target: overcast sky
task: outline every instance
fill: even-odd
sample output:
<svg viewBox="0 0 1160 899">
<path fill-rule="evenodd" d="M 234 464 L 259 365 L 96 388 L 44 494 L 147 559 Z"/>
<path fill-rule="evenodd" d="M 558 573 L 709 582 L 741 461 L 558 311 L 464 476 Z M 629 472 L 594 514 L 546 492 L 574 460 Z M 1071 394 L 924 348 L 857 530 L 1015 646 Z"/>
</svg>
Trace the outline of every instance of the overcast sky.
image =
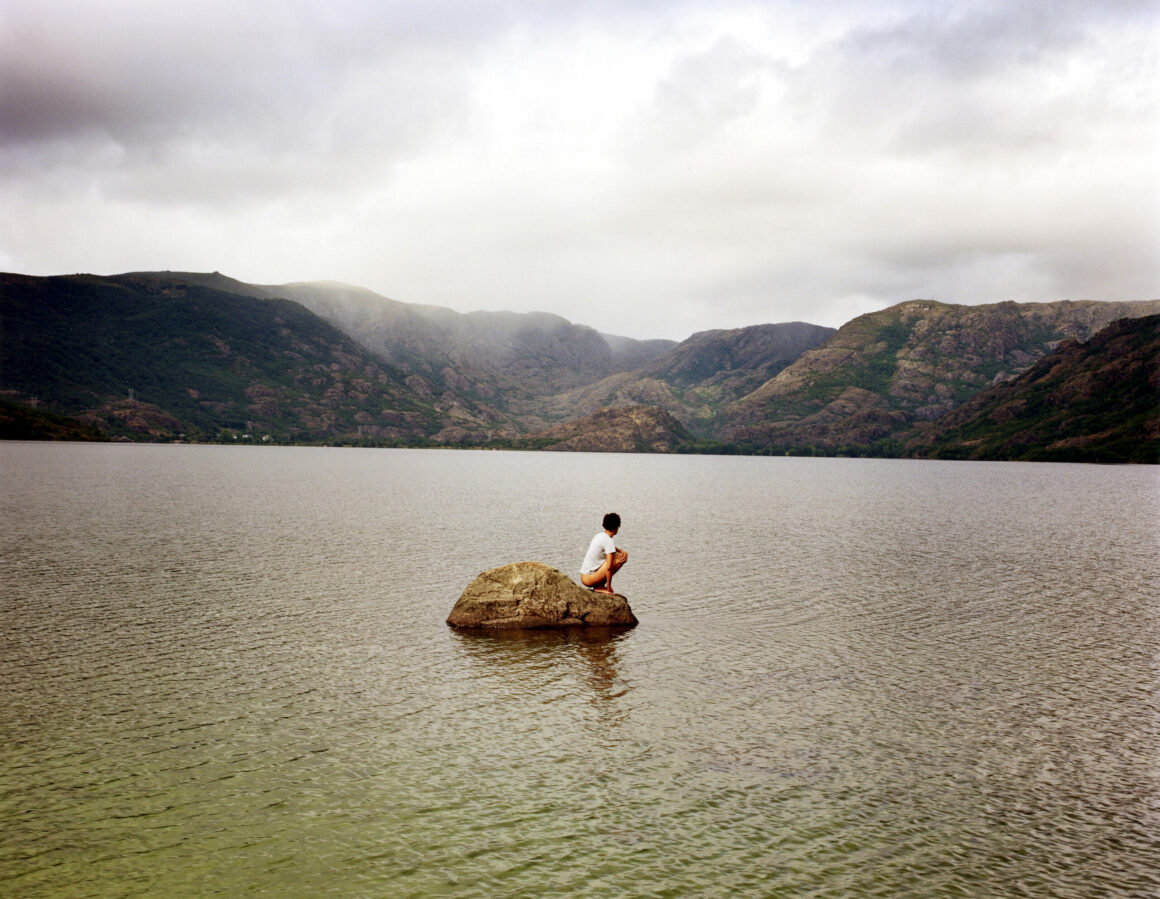
<svg viewBox="0 0 1160 899">
<path fill-rule="evenodd" d="M 798 320 L 836 326 L 861 313 L 917 297 L 953 301 L 1160 298 L 1160 12 L 1152 0 L 978 0 L 771 0 L 767 2 L 627 0 L 420 0 L 277 0 L 0 0 L 0 270 L 37 274 L 165 269 L 221 272 L 256 284 L 338 279 L 408 302 L 472 309 L 543 310 L 616 334 L 681 339 L 701 329 Z"/>
</svg>

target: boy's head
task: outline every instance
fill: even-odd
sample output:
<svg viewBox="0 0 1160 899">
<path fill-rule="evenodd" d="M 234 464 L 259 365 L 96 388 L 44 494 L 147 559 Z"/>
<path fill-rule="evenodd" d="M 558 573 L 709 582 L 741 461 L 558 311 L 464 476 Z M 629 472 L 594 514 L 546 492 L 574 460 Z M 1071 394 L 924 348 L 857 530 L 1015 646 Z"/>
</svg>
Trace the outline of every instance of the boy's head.
<svg viewBox="0 0 1160 899">
<path fill-rule="evenodd" d="M 621 524 L 620 516 L 616 513 L 608 513 L 604 515 L 602 525 L 605 530 L 612 532 L 618 531 Z"/>
</svg>

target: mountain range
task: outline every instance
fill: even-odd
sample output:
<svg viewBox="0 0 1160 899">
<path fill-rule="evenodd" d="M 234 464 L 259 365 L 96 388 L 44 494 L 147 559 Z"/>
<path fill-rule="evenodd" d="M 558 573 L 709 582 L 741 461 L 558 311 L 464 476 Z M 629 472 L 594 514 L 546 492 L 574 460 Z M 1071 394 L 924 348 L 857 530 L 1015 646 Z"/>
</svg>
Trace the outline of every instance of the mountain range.
<svg viewBox="0 0 1160 899">
<path fill-rule="evenodd" d="M 1058 427 L 1104 428 L 1095 434 L 1075 433 L 1050 457 L 1073 458 L 1114 445 L 1108 460 L 1156 461 L 1157 390 L 1139 386 L 1155 382 L 1156 354 L 1145 339 L 1128 353 L 1124 336 L 1094 339 L 1115 322 L 1160 314 L 1160 301 L 1016 303 L 965 306 L 913 300 L 857 318 L 836 330 L 799 322 L 700 332 L 681 342 L 611 336 L 547 313 L 466 313 L 397 301 L 337 282 L 249 285 L 217 273 L 146 272 L 107 277 L 0 274 L 0 437 L 62 436 L 60 416 L 111 438 L 513 447 L 631 451 L 713 451 L 843 453 L 993 458 L 1023 457 L 1054 441 L 1028 425 L 1021 439 L 991 446 L 987 434 L 1004 430 L 983 405 L 1003 396 L 1002 421 L 1047 415 L 1044 403 L 1013 401 L 1019 390 L 1046 390 L 1025 380 L 1049 356 L 1055 372 L 1076 364 L 1094 371 L 1103 363 L 1080 359 L 1115 344 L 1119 374 L 1081 407 L 1079 394 L 1057 393 L 1052 410 L 1065 409 Z M 1133 414 L 1115 435 L 1102 416 L 1125 417 L 1130 383 Z"/>
<path fill-rule="evenodd" d="M 1015 379 L 986 388 L 938 419 L 915 430 L 908 443 L 911 454 L 934 458 L 971 459 L 1015 459 L 1033 461 L 1160 462 L 1160 315 L 1117 320 L 1084 343 L 1070 338 Z"/>
<path fill-rule="evenodd" d="M 790 448 L 815 447 L 831 452 L 870 450 L 888 454 L 898 451 L 897 441 L 921 422 L 937 420 L 986 387 L 1013 379 L 1067 340 L 1085 342 L 1117 319 L 1160 312 L 1160 302 L 1126 303 L 1105 302 L 1003 303 L 966 306 L 913 300 L 849 321 L 831 338 L 724 411 L 718 422 L 718 436 L 743 443 Z"/>
</svg>

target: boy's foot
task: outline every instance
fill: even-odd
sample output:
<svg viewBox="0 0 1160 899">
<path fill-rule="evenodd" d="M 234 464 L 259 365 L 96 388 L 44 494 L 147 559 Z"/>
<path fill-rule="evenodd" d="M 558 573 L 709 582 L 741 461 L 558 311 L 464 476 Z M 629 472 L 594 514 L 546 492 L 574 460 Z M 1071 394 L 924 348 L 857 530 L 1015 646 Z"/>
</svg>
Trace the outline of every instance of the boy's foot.
<svg viewBox="0 0 1160 899">
<path fill-rule="evenodd" d="M 593 588 L 593 592 L 606 594 L 611 595 L 616 595 L 614 591 L 606 587 L 599 587 Z"/>
</svg>

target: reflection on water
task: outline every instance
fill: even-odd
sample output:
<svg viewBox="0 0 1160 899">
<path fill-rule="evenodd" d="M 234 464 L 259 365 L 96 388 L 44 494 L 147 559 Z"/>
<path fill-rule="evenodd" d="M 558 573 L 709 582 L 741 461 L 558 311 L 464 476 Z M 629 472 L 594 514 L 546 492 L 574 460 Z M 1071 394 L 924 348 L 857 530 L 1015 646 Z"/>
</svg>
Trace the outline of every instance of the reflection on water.
<svg viewBox="0 0 1160 899">
<path fill-rule="evenodd" d="M 0 444 L 0 894 L 17 896 L 364 895 L 1146 896 L 1160 893 L 1160 526 L 1160 471 L 1148 468 L 829 460 L 247 448 Z M 641 623 L 627 632 L 461 633 L 442 623 L 462 588 L 486 567 L 529 558 L 573 571 L 604 508 L 592 509 L 589 485 L 612 464 L 624 486 L 614 500 L 634 561 L 617 577 Z"/>
<path fill-rule="evenodd" d="M 602 740 L 612 740 L 612 729 L 627 719 L 626 704 L 616 704 L 628 691 L 628 685 L 619 678 L 618 643 L 632 635 L 629 628 L 569 628 L 562 630 L 494 631 L 450 630 L 451 637 L 473 682 L 496 703 L 527 697 L 537 697 L 546 702 L 557 693 L 581 696 L 591 708 L 598 726 L 588 728 L 597 731 Z"/>
</svg>

